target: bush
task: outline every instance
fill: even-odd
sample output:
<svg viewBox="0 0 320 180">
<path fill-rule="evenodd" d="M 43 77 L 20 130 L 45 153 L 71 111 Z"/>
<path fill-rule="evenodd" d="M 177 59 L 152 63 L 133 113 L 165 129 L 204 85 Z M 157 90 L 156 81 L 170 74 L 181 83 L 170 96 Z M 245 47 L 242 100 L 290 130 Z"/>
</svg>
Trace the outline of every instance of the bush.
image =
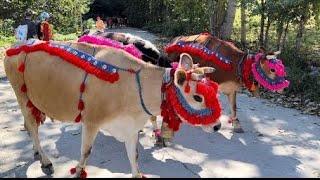
<svg viewBox="0 0 320 180">
<path fill-rule="evenodd" d="M 311 99 L 317 101 L 315 102 L 320 102 L 320 95 L 319 97 L 320 91 L 320 77 L 318 76 L 313 76 L 310 74 L 311 70 L 307 62 L 309 62 L 308 56 L 303 54 L 297 54 L 294 49 L 289 49 L 285 51 L 284 51 L 281 58 L 284 60 L 284 63 L 287 68 L 288 76 L 288 78 L 291 82 L 290 86 L 287 92 L 289 94 L 298 94 L 305 98 L 306 99 Z"/>
<path fill-rule="evenodd" d="M 11 19 L 3 19 L 5 20 L 0 19 L 0 35 L 6 36 L 8 37 L 13 35 L 14 33 L 14 27 L 13 29 L 14 21 Z"/>
</svg>

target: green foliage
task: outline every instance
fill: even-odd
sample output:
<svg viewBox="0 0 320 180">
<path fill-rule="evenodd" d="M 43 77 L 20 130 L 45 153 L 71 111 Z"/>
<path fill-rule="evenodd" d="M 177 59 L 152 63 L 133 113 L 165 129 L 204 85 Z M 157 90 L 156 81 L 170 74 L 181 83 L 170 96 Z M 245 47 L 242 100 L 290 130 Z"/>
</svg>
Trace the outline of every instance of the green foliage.
<svg viewBox="0 0 320 180">
<path fill-rule="evenodd" d="M 31 9 L 34 13 L 33 19 L 35 19 L 39 16 L 41 12 L 45 11 L 52 15 L 51 22 L 57 30 L 61 33 L 68 34 L 66 33 L 75 32 L 81 30 L 82 22 L 82 14 L 86 13 L 89 10 L 88 7 L 91 0 L 23 0 L 25 1 L 17 0 L 5 0 L 0 2 L 0 19 L 6 19 L 10 18 L 14 20 L 14 28 L 24 19 L 25 13 L 27 9 Z"/>
<path fill-rule="evenodd" d="M 15 42 L 16 40 L 14 36 L 5 36 L 0 34 L 0 47 L 4 47 L 9 46 Z"/>
<path fill-rule="evenodd" d="M 12 19 L 6 19 L 4 20 L 0 19 L 0 35 L 9 36 L 11 36 L 13 34 L 14 30 L 13 26 L 14 22 Z"/>
</svg>

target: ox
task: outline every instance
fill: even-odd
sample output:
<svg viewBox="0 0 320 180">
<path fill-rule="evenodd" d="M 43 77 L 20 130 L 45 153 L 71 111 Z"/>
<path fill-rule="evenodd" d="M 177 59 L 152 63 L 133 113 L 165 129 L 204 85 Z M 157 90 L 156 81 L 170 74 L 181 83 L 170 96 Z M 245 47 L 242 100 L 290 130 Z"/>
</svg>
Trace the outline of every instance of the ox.
<svg viewBox="0 0 320 180">
<path fill-rule="evenodd" d="M 39 156 L 42 169 L 45 173 L 50 174 L 54 172 L 52 163 L 41 148 L 38 133 L 39 125 L 44 122 L 47 116 L 65 122 L 82 123 L 82 134 L 81 157 L 78 165 L 69 171 L 77 177 L 86 178 L 85 166 L 98 131 L 107 131 L 119 141 L 124 142 L 131 167 L 133 177 L 142 177 L 137 165 L 137 151 L 138 131 L 142 129 L 152 114 L 163 114 L 175 120 L 178 116 L 182 121 L 191 123 L 198 126 L 211 126 L 219 124 L 220 108 L 218 103 L 216 83 L 204 78 L 204 73 L 213 73 L 213 68 L 207 67 L 200 68 L 193 65 L 193 59 L 188 54 L 181 54 L 178 68 L 174 70 L 151 65 L 120 49 L 97 46 L 84 43 L 44 42 L 41 41 L 27 44 L 9 49 L 4 61 L 5 72 L 13 88 L 23 115 L 26 128 L 32 138 L 35 154 Z M 194 116 L 203 116 L 205 121 L 201 122 L 195 121 Z"/>
</svg>

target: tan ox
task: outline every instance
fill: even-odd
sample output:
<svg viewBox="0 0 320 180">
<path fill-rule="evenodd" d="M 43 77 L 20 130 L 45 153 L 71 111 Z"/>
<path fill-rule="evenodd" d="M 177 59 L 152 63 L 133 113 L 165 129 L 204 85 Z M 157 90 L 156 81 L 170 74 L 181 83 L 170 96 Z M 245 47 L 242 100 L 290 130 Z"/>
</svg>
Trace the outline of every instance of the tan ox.
<svg viewBox="0 0 320 180">
<path fill-rule="evenodd" d="M 99 130 L 103 130 L 107 131 L 119 141 L 124 142 L 130 162 L 133 177 L 142 177 L 137 165 L 137 151 L 138 131 L 143 128 L 150 116 L 142 109 L 142 100 L 146 108 L 153 114 L 160 114 L 160 107 L 162 100 L 160 94 L 163 81 L 163 76 L 167 73 L 166 69 L 145 63 L 125 52 L 117 49 L 102 47 L 79 43 L 71 43 L 66 46 L 93 55 L 97 60 L 125 69 L 130 69 L 130 71 L 118 71 L 120 79 L 112 84 L 102 80 L 93 74 L 89 73 L 85 81 L 85 90 L 82 95 L 79 91 L 79 87 L 84 81 L 87 72 L 79 68 L 52 52 L 49 53 L 44 50 L 21 50 L 10 54 L 8 50 L 4 63 L 5 71 L 15 93 L 25 121 L 25 126 L 29 133 L 33 141 L 35 153 L 39 155 L 43 171 L 49 174 L 53 174 L 53 167 L 51 162 L 41 148 L 38 133 L 38 124 L 33 113 L 27 106 L 30 101 L 38 109 L 47 116 L 65 122 L 72 122 L 79 113 L 78 99 L 81 94 L 85 107 L 82 112 L 82 137 L 81 158 L 77 167 L 71 170 L 78 177 L 86 177 L 85 169 L 86 163 L 91 151 L 93 143 Z M 186 72 L 194 71 L 199 72 L 204 72 L 203 68 L 194 68 L 192 58 L 186 54 L 182 54 L 179 67 L 175 72 L 173 82 L 178 89 L 183 89 L 186 85 Z M 206 108 L 205 102 L 199 102 L 194 99 L 197 81 L 190 82 L 191 94 L 182 93 L 186 101 L 194 108 Z M 137 77 L 139 77 L 141 88 L 141 98 L 139 92 Z M 138 72 L 140 69 L 140 73 L 135 76 L 134 72 Z M 25 67 L 21 68 L 21 63 L 24 63 Z M 20 87 L 26 85 L 24 90 Z M 195 73 L 192 77 L 197 77 Z M 45 116 L 41 116 L 43 121 Z"/>
</svg>

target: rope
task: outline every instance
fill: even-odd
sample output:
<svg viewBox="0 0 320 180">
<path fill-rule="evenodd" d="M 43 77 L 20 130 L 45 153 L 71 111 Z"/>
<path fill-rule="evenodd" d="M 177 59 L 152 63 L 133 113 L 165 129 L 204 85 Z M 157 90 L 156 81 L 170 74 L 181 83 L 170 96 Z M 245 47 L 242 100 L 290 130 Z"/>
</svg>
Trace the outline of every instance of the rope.
<svg viewBox="0 0 320 180">
<path fill-rule="evenodd" d="M 140 69 L 136 72 L 135 76 L 136 74 L 136 79 L 139 95 L 140 101 L 143 109 L 148 115 L 153 116 L 154 116 L 147 108 L 144 102 L 142 93 L 142 89 L 140 77 L 141 69 Z"/>
</svg>

